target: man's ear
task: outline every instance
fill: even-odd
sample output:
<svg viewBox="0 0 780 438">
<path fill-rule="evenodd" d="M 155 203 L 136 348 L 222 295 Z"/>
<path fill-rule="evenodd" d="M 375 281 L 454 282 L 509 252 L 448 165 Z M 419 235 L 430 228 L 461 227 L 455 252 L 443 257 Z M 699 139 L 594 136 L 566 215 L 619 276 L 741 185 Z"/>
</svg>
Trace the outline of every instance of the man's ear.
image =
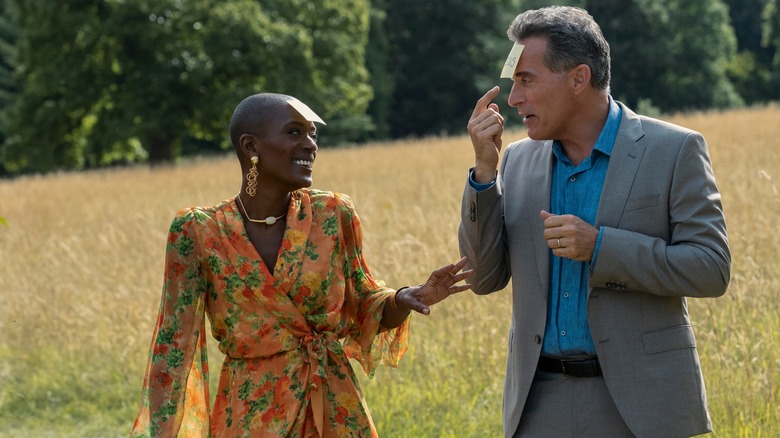
<svg viewBox="0 0 780 438">
<path fill-rule="evenodd" d="M 570 73 L 570 82 L 576 94 L 578 94 L 585 90 L 590 84 L 591 76 L 591 70 L 589 66 L 585 64 L 580 64 L 572 69 Z"/>
</svg>

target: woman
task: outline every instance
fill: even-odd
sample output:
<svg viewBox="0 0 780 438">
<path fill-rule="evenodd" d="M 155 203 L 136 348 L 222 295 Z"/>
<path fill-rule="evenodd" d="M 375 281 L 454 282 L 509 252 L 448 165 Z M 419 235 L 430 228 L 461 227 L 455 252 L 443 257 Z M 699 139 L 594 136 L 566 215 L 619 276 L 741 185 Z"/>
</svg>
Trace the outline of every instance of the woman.
<svg viewBox="0 0 780 438">
<path fill-rule="evenodd" d="M 348 358 L 356 359 L 370 376 L 379 364 L 395 366 L 407 349 L 410 310 L 429 314 L 429 306 L 470 287 L 456 284 L 471 275 L 471 271 L 460 272 L 467 260 L 435 270 L 424 285 L 392 290 L 373 279 L 362 256 L 360 223 L 348 196 L 310 189 L 317 150 L 315 122 L 324 122 L 303 103 L 289 96 L 265 93 L 248 97 L 237 106 L 230 123 L 230 135 L 244 174 L 240 194 L 213 207 L 183 209 L 174 218 L 168 239 L 163 294 L 144 383 L 141 405 L 131 436 L 295 437 L 324 436 L 376 436 L 376 432 Z M 209 406 L 205 321 L 207 313 L 224 359 L 213 410 Z"/>
</svg>

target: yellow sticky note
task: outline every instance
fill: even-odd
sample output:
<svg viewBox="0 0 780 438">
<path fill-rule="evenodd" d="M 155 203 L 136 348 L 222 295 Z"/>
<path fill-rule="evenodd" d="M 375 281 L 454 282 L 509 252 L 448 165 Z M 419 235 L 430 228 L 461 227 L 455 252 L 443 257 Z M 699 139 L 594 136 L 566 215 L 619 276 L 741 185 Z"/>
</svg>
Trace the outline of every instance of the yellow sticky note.
<svg viewBox="0 0 780 438">
<path fill-rule="evenodd" d="M 320 124 L 326 125 L 326 123 L 312 110 L 305 104 L 299 100 L 293 97 L 292 97 L 287 101 L 290 106 L 308 121 L 322 123 Z"/>
<path fill-rule="evenodd" d="M 512 79 L 514 76 L 515 69 L 520 57 L 524 47 L 524 45 L 515 42 L 508 56 L 504 66 L 501 73 L 501 78 L 507 78 Z"/>
</svg>

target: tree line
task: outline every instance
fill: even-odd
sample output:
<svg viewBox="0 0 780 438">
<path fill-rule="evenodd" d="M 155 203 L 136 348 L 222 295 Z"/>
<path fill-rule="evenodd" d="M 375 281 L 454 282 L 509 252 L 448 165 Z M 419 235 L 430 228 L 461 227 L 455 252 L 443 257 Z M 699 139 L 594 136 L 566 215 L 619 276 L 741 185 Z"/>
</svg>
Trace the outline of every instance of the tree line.
<svg viewBox="0 0 780 438">
<path fill-rule="evenodd" d="M 493 85 L 500 84 L 504 99 L 512 83 L 497 78 L 512 43 L 504 36 L 513 17 L 523 10 L 556 3 L 584 7 L 596 18 L 610 43 L 612 54 L 612 96 L 645 113 L 731 108 L 780 100 L 780 0 L 587 0 L 556 2 L 536 0 L 451 0 L 432 2 L 410 0 L 127 0 L 0 0 L 0 176 L 98 167 L 137 162 L 165 163 L 182 156 L 223 151 L 230 148 L 226 127 L 235 104 L 249 94 L 264 91 L 292 94 L 311 105 L 329 124 L 321 130 L 321 148 L 375 140 L 462 133 L 475 100 Z"/>
</svg>

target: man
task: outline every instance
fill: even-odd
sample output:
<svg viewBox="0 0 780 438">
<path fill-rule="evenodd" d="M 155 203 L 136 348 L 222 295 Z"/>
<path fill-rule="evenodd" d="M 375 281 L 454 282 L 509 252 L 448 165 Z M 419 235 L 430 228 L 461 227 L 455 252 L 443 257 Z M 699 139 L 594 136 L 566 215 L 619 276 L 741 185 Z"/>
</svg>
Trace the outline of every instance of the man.
<svg viewBox="0 0 780 438">
<path fill-rule="evenodd" d="M 711 431 L 701 370 L 685 297 L 717 297 L 725 293 L 729 281 L 731 259 L 721 201 L 704 138 L 697 132 L 636 114 L 609 96 L 610 65 L 609 46 L 591 15 L 579 8 L 552 7 L 526 12 L 516 17 L 507 34 L 524 48 L 514 70 L 509 102 L 523 118 L 529 138 L 508 145 L 498 170 L 504 120 L 494 102 L 499 87 L 493 88 L 478 101 L 468 127 L 476 158 L 463 194 L 460 247 L 476 274 L 469 281 L 477 295 L 502 290 L 512 278 L 512 314 L 503 410 L 504 436 L 598 437 L 625 436 L 656 437 L 690 436 Z"/>
</svg>

